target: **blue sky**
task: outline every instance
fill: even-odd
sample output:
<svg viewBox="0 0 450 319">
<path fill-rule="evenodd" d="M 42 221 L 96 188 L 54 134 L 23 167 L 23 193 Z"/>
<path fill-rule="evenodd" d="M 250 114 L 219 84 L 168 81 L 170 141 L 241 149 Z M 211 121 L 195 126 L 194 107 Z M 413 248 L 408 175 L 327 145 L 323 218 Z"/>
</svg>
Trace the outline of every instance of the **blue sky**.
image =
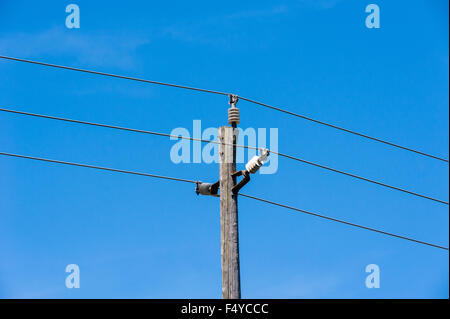
<svg viewBox="0 0 450 319">
<path fill-rule="evenodd" d="M 447 1 L 374 1 L 381 9 L 381 29 L 367 29 L 365 7 L 372 2 L 331 0 L 218 2 L 204 1 L 143 2 L 79 1 L 81 29 L 66 29 L 66 1 L 1 1 L 0 6 L 0 54 L 150 79 L 232 92 L 430 153 L 448 158 L 449 42 Z M 221 298 L 219 204 L 217 198 L 195 196 L 193 185 L 73 167 L 0 157 L 0 298 Z M 241 198 L 239 208 L 242 297 L 247 298 L 449 298 L 449 257 L 446 251 L 392 238 Z M 193 120 L 201 119 L 203 128 L 225 125 L 228 98 L 2 60 L 0 64 L 0 107 L 169 133 L 178 126 L 192 130 Z M 245 188 L 245 193 L 449 247 L 449 207 L 281 158 L 276 174 L 255 176 Z M 240 101 L 241 127 L 279 128 L 279 151 L 449 201 L 449 164 L 389 147 Z M 204 181 L 215 181 L 218 176 L 218 164 L 173 164 L 169 155 L 174 142 L 164 138 L 75 125 L 2 113 L 0 117 L 0 151 L 146 172 Z M 381 273 L 380 289 L 365 288 L 365 266 L 377 263 Z M 66 264 L 79 264 L 81 289 L 65 288 Z"/>
</svg>

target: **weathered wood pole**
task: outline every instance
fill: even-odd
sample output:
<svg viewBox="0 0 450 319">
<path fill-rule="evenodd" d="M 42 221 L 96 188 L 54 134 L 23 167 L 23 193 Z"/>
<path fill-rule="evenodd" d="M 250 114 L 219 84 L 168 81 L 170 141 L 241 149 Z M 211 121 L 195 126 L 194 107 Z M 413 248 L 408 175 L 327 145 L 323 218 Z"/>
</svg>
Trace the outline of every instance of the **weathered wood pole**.
<svg viewBox="0 0 450 319">
<path fill-rule="evenodd" d="M 232 176 L 236 169 L 236 155 L 237 129 L 230 126 L 224 126 L 219 128 L 219 137 L 220 171 L 220 214 L 221 236 L 221 257 L 222 279 L 222 295 L 223 299 L 241 299 L 240 278 L 239 249 L 238 222 L 237 195 L 233 196 L 232 189 L 236 182 L 236 178 Z"/>
</svg>

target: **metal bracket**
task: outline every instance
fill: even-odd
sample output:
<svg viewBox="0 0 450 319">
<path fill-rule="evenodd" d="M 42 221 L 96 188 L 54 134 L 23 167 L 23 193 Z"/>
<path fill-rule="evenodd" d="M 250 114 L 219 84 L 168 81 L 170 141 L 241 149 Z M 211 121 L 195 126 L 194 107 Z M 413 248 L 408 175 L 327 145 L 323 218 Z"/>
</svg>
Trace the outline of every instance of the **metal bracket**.
<svg viewBox="0 0 450 319">
<path fill-rule="evenodd" d="M 237 194 L 241 188 L 245 186 L 250 180 L 250 175 L 248 171 L 244 170 L 240 171 L 238 171 L 232 174 L 232 177 L 243 176 L 243 178 L 239 183 L 235 185 L 232 189 L 233 194 Z"/>
<path fill-rule="evenodd" d="M 236 103 L 237 104 L 239 99 L 237 95 L 233 94 L 229 94 L 229 105 L 232 107 L 236 107 Z"/>
</svg>

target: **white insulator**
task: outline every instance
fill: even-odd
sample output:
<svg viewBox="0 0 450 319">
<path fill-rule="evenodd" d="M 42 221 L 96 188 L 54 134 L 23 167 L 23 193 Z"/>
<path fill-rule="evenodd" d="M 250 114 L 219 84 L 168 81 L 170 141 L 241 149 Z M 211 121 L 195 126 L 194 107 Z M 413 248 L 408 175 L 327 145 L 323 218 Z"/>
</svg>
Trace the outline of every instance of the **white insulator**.
<svg viewBox="0 0 450 319">
<path fill-rule="evenodd" d="M 238 124 L 240 123 L 240 119 L 239 108 L 234 107 L 230 107 L 228 110 L 228 123 L 231 124 L 235 123 Z"/>
<path fill-rule="evenodd" d="M 250 173 L 255 174 L 263 164 L 263 163 L 258 156 L 255 155 L 245 166 L 246 170 Z"/>
<path fill-rule="evenodd" d="M 251 160 L 246 164 L 246 171 L 252 174 L 255 174 L 259 169 L 266 161 L 267 159 L 269 154 L 269 150 L 265 149 L 262 149 L 259 156 L 253 156 Z"/>
</svg>

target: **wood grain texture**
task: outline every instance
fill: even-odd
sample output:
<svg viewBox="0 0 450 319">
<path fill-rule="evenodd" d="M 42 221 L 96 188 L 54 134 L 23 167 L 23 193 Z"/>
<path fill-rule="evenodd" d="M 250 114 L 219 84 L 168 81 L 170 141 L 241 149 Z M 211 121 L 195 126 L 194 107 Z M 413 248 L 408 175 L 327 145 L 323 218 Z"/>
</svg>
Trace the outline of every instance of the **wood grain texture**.
<svg viewBox="0 0 450 319">
<path fill-rule="evenodd" d="M 233 196 L 232 189 L 236 183 L 236 179 L 231 176 L 236 170 L 236 147 L 231 144 L 236 144 L 237 138 L 237 130 L 233 130 L 233 127 L 224 126 L 219 128 L 219 140 L 222 144 L 219 144 L 220 164 L 220 213 L 221 235 L 221 255 L 222 277 L 222 297 L 225 299 L 241 299 L 240 278 L 239 251 L 238 219 L 237 196 Z"/>
</svg>

